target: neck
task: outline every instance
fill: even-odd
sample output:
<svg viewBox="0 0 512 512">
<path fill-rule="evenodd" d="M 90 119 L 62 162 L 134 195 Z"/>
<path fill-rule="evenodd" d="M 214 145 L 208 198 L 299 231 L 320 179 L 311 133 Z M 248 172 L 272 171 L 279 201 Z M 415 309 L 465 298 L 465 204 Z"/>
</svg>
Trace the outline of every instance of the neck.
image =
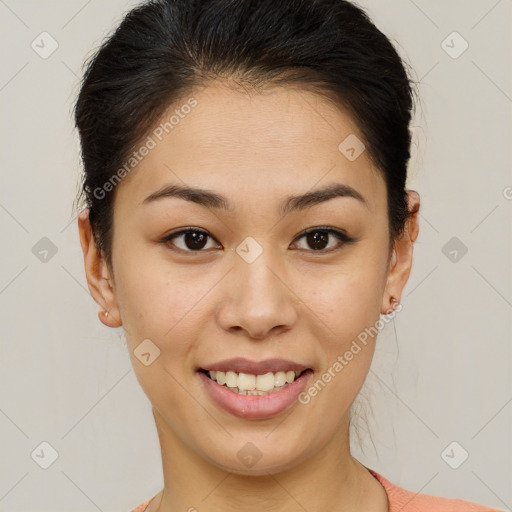
<svg viewBox="0 0 512 512">
<path fill-rule="evenodd" d="M 248 512 L 263 512 L 267 511 L 294 512 L 301 510 L 329 510 L 335 512 L 345 512 L 365 509 L 380 512 L 388 512 L 387 496 L 381 485 L 350 453 L 349 440 L 349 417 L 345 420 L 335 436 L 312 456 L 297 463 L 292 463 L 289 469 L 277 471 L 267 468 L 253 475 L 235 473 L 219 468 L 185 444 L 158 413 L 153 410 L 161 447 L 164 478 L 164 489 L 151 503 L 146 512 L 174 512 L 179 510 L 194 512 L 233 512 L 241 510 Z"/>
</svg>

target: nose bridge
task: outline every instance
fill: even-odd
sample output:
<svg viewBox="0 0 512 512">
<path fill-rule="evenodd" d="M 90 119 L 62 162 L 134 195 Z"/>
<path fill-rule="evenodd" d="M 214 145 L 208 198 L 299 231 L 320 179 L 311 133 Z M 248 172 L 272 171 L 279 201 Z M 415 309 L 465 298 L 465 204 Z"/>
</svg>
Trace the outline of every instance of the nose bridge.
<svg viewBox="0 0 512 512">
<path fill-rule="evenodd" d="M 282 285 L 276 274 L 279 274 L 275 258 L 271 258 L 270 251 L 267 251 L 267 255 L 260 255 L 254 262 L 248 262 L 242 259 L 236 262 L 237 273 L 240 285 L 240 292 L 239 299 L 246 300 L 247 298 L 260 299 L 264 299 L 267 301 L 273 301 L 277 300 L 283 291 L 280 289 Z"/>
<path fill-rule="evenodd" d="M 252 237 L 247 237 L 236 249 L 233 260 L 233 269 L 231 273 L 229 300 L 223 304 L 219 318 L 224 329 L 245 329 L 251 337 L 260 338 L 265 336 L 275 327 L 290 328 L 297 319 L 291 287 L 282 282 L 285 271 L 278 257 L 274 255 L 272 249 L 264 246 Z"/>
</svg>

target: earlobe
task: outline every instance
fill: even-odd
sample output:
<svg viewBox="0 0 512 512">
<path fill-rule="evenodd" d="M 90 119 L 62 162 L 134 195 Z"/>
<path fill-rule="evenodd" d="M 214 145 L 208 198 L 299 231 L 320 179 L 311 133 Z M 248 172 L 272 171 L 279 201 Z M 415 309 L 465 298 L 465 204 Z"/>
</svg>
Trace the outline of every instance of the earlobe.
<svg viewBox="0 0 512 512">
<path fill-rule="evenodd" d="M 105 325 L 109 327 L 118 327 L 122 324 L 109 270 L 103 253 L 97 248 L 89 218 L 89 209 L 85 209 L 80 214 L 78 218 L 78 224 L 79 234 L 84 260 L 84 267 L 89 290 L 93 298 L 100 307 L 98 314 L 99 320 Z"/>
<path fill-rule="evenodd" d="M 114 327 L 118 327 L 123 324 L 122 323 L 116 320 L 111 316 L 109 311 L 105 311 L 101 309 L 98 312 L 98 317 L 101 322 L 102 323 L 106 326 L 116 328 Z"/>
<path fill-rule="evenodd" d="M 418 236 L 419 231 L 418 216 L 420 205 L 420 197 L 418 193 L 412 190 L 408 190 L 407 196 L 409 215 L 402 236 L 395 241 L 393 252 L 388 270 L 388 274 L 385 291 L 381 308 L 381 313 L 386 314 L 397 305 L 392 303 L 391 299 L 396 299 L 400 304 L 402 292 L 408 280 L 412 266 L 413 256 L 413 246 Z"/>
</svg>

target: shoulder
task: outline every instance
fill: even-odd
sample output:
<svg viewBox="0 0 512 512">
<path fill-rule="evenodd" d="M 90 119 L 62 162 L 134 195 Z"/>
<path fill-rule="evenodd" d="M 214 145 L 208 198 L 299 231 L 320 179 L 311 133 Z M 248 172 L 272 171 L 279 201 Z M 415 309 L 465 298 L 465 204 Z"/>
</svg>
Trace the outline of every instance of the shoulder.
<svg viewBox="0 0 512 512">
<path fill-rule="evenodd" d="M 389 481 L 382 476 L 371 469 L 367 468 L 370 473 L 381 483 L 387 493 L 390 506 L 390 512 L 504 512 L 500 510 L 491 508 L 475 503 L 459 499 L 454 499 L 424 494 L 416 493 L 399 487 Z"/>
<path fill-rule="evenodd" d="M 143 503 L 138 506 L 131 511 L 132 512 L 144 512 L 144 511 L 149 504 L 152 498 L 150 498 Z"/>
</svg>

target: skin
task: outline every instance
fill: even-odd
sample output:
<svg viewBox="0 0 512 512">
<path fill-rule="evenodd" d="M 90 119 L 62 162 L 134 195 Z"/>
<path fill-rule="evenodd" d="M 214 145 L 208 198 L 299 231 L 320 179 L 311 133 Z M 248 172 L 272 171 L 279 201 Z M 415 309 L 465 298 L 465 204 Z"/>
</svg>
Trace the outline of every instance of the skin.
<svg viewBox="0 0 512 512">
<path fill-rule="evenodd" d="M 150 503 L 149 511 L 172 512 L 195 508 L 201 512 L 258 511 L 388 511 L 387 495 L 381 485 L 349 452 L 350 408 L 368 373 L 377 337 L 370 338 L 366 346 L 307 404 L 296 403 L 283 413 L 266 420 L 246 420 L 229 414 L 210 401 L 195 368 L 235 356 L 258 360 L 277 357 L 303 363 L 315 370 L 311 384 L 347 351 L 355 337 L 391 310 L 391 296 L 399 300 L 411 270 L 414 241 L 418 234 L 419 194 L 408 191 L 410 215 L 404 234 L 389 253 L 386 183 L 365 152 L 351 162 L 337 148 L 350 133 L 363 138 L 352 117 L 315 93 L 290 87 L 273 88 L 254 94 L 217 82 L 193 91 L 198 105 L 116 186 L 112 270 L 94 244 L 87 209 L 81 213 L 78 224 L 87 280 L 91 294 L 100 307 L 99 320 L 108 327 L 124 327 L 136 377 L 151 402 L 162 453 L 165 489 Z M 281 218 L 276 206 L 290 194 L 301 194 L 331 183 L 349 184 L 365 197 L 367 206 L 351 197 L 338 197 Z M 232 214 L 173 197 L 141 205 L 147 196 L 169 183 L 205 188 L 226 196 L 235 209 Z M 305 229 L 323 226 L 345 231 L 358 241 L 343 246 L 330 234 L 326 249 L 340 247 L 329 254 L 315 249 L 302 234 Z M 164 235 L 192 225 L 212 235 L 200 253 L 193 251 L 183 235 L 166 243 L 159 242 Z M 160 356 L 149 366 L 142 365 L 132 351 L 147 337 L 160 349 Z M 253 262 L 248 264 L 235 250 L 248 235 L 258 242 L 264 252 Z M 260 460 L 250 469 L 236 455 L 249 440 L 263 454 Z"/>
</svg>

